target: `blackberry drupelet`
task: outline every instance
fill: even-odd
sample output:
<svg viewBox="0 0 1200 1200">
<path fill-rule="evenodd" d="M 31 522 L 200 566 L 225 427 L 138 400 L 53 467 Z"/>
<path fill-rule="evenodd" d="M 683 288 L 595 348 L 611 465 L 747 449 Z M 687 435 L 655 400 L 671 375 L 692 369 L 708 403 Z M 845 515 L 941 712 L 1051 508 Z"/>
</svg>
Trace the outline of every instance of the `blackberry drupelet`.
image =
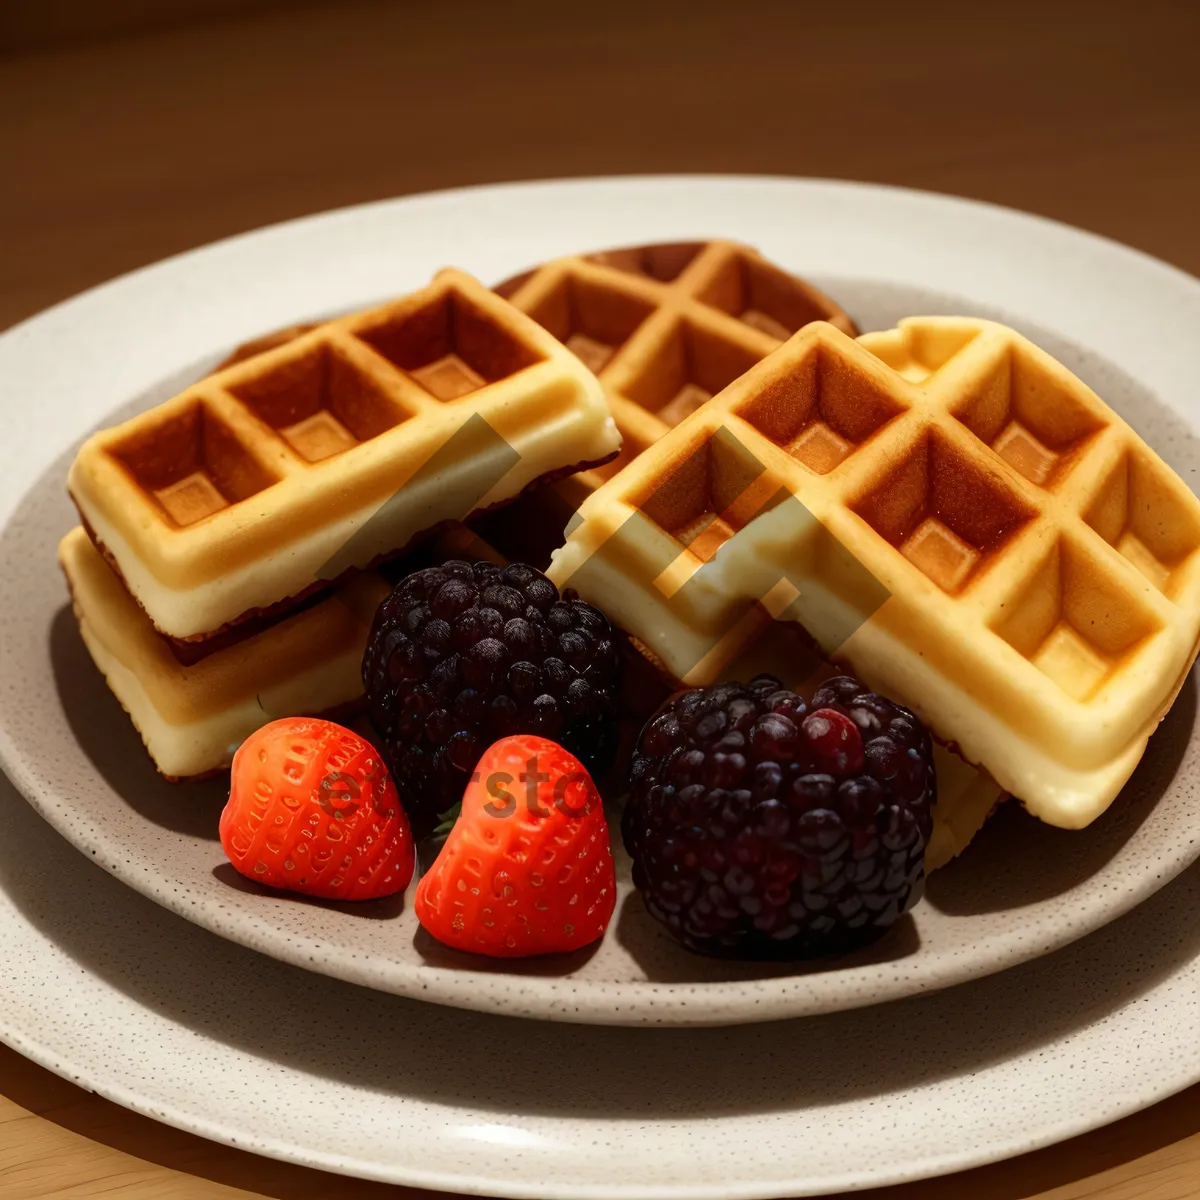
<svg viewBox="0 0 1200 1200">
<path fill-rule="evenodd" d="M 523 564 L 452 561 L 413 573 L 399 583 L 376 613 L 363 661 L 363 678 L 370 716 L 415 829 L 422 835 L 436 824 L 437 815 L 457 803 L 484 749 L 503 736 L 520 733 L 538 734 L 562 744 L 595 775 L 607 770 L 616 747 L 616 693 L 621 654 L 605 614 L 567 592 L 563 596 L 543 574 Z"/>
<path fill-rule="evenodd" d="M 760 676 L 748 684 L 728 683 L 685 692 L 662 709 L 643 730 L 631 769 L 630 795 L 623 817 L 623 840 L 633 860 L 633 878 L 649 910 L 686 948 L 707 954 L 750 959 L 806 958 L 843 952 L 877 938 L 920 898 L 924 879 L 924 850 L 930 835 L 936 788 L 930 734 L 914 714 L 844 675 L 826 682 L 808 704 L 772 677 Z"/>
</svg>

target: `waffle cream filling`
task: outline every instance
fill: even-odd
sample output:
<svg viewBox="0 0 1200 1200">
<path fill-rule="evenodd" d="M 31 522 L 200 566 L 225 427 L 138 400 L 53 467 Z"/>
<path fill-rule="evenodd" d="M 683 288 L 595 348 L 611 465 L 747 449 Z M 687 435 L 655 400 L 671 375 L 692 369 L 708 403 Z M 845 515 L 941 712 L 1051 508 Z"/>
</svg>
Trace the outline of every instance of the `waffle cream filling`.
<svg viewBox="0 0 1200 1200">
<path fill-rule="evenodd" d="M 192 777 L 228 766 L 237 747 L 252 732 L 280 716 L 328 711 L 361 697 L 361 659 L 374 608 L 388 589 L 379 577 L 357 576 L 320 603 L 188 665 L 180 663 L 80 528 L 73 530 L 60 543 L 59 557 L 70 584 L 82 639 L 108 685 L 128 713 L 160 771 L 170 777 Z"/>
</svg>

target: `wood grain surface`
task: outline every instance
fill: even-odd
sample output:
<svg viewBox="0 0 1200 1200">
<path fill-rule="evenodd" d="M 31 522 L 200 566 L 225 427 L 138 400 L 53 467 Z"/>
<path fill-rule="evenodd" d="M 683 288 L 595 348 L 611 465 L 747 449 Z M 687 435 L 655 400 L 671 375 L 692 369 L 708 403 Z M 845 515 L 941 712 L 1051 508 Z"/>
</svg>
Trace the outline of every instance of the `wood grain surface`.
<svg viewBox="0 0 1200 1200">
<path fill-rule="evenodd" d="M 309 4 L 229 15 L 237 2 L 187 5 L 193 23 L 138 33 L 121 22 L 74 22 L 72 41 L 47 44 L 43 31 L 0 61 L 0 328 L 120 272 L 219 237 L 329 207 L 433 188 L 517 178 L 652 171 L 743 171 L 862 178 L 961 194 L 1035 211 L 1111 236 L 1200 274 L 1200 6 L 1187 0 L 1142 0 L 1137 4 L 961 4 L 652 3 L 630 0 L 584 6 L 557 3 Z M 0 1196 L 29 1197 L 416 1197 L 421 1193 L 345 1180 L 221 1147 L 129 1113 L 0 1048 Z M 880 1200 L 1025 1200 L 1175 1200 L 1200 1195 L 1200 1087 L 1134 1117 L 1052 1149 L 948 1179 L 860 1195 Z M 6 12 L 11 30 L 49 27 Z"/>
</svg>

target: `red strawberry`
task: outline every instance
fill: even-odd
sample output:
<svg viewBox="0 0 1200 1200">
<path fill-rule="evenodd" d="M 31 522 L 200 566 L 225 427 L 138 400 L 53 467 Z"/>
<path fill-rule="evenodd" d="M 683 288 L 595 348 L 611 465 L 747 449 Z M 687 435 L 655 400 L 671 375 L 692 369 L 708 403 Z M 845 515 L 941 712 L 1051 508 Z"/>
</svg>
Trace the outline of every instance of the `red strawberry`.
<svg viewBox="0 0 1200 1200">
<path fill-rule="evenodd" d="M 410 827 L 393 782 L 377 751 L 356 733 L 334 723 L 314 718 L 288 718 L 271 722 L 247 738 L 233 757 L 230 797 L 220 820 L 221 843 L 233 866 L 246 877 L 267 885 L 322 898 L 361 900 L 383 897 L 405 889 L 413 875 L 415 854 Z"/>
<path fill-rule="evenodd" d="M 592 778 L 575 757 L 553 741 L 533 735 L 515 735 L 498 740 L 482 756 L 464 794 L 461 814 L 432 866 L 417 886 L 415 909 L 421 925 L 439 941 L 458 948 L 497 957 L 518 957 L 575 950 L 602 937 L 615 908 L 616 892 L 611 846 L 601 801 Z"/>
</svg>

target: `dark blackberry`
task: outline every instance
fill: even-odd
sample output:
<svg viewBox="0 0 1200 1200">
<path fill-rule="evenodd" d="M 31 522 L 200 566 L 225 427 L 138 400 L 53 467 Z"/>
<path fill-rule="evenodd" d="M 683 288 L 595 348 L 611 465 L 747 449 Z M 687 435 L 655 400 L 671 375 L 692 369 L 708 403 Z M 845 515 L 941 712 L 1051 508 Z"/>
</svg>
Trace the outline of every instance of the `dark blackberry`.
<svg viewBox="0 0 1200 1200">
<path fill-rule="evenodd" d="M 624 842 L 633 860 L 633 878 L 649 910 L 685 946 L 698 952 L 740 958 L 805 958 L 846 951 L 878 937 L 920 898 L 936 788 L 930 735 L 914 714 L 846 676 L 827 681 L 808 704 L 771 677 L 759 676 L 747 685 L 728 683 L 682 693 L 656 714 L 643 730 L 631 768 L 630 796 L 623 817 Z"/>
<path fill-rule="evenodd" d="M 569 591 L 562 596 L 545 576 L 527 565 L 453 561 L 407 575 L 382 603 L 376 615 L 363 660 L 363 679 L 370 715 L 415 828 L 427 833 L 440 813 L 457 803 L 482 752 L 494 741 L 509 734 L 536 733 L 559 742 L 596 775 L 608 769 L 617 744 L 616 701 L 620 656 L 608 618 Z"/>
</svg>

